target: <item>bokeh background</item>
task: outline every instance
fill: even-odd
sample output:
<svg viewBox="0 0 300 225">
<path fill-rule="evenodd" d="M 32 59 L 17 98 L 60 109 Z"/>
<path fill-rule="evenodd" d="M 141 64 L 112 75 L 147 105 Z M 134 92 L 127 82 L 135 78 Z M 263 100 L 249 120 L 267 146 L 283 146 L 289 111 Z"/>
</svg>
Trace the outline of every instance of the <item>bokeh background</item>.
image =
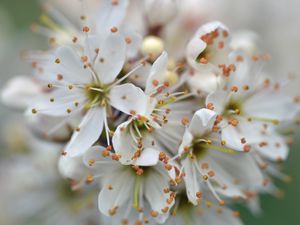
<svg viewBox="0 0 300 225">
<path fill-rule="evenodd" d="M 218 19 L 225 23 L 233 31 L 237 31 L 241 29 L 251 29 L 260 35 L 259 43 L 265 51 L 271 53 L 272 59 L 270 66 L 266 68 L 276 76 L 282 76 L 292 72 L 297 73 L 300 71 L 300 0 L 222 0 L 224 1 L 207 0 L 207 2 L 214 2 L 219 5 L 218 10 L 211 12 L 211 17 L 207 20 Z M 20 60 L 20 54 L 27 49 L 33 49 L 46 48 L 46 40 L 38 35 L 31 33 L 29 28 L 32 23 L 38 20 L 41 13 L 40 5 L 37 0 L 0 0 L 0 86 L 2 87 L 8 79 L 17 74 L 27 74 L 30 70 L 28 66 Z M 253 216 L 246 210 L 241 207 L 242 215 L 246 225 L 296 225 L 300 224 L 300 174 L 300 134 L 299 128 L 295 140 L 291 148 L 290 156 L 287 162 L 283 165 L 285 173 L 293 177 L 293 181 L 289 184 L 278 181 L 278 186 L 285 192 L 284 197 L 279 199 L 269 196 L 264 196 L 261 198 L 263 213 L 259 216 Z M 0 118 L 1 128 L 7 127 L 9 119 L 13 114 L 11 110 L 0 104 Z M 4 139 L 8 137 L 5 134 L 5 129 L 2 129 L 0 143 L 0 158 L 6 148 L 7 143 Z"/>
</svg>

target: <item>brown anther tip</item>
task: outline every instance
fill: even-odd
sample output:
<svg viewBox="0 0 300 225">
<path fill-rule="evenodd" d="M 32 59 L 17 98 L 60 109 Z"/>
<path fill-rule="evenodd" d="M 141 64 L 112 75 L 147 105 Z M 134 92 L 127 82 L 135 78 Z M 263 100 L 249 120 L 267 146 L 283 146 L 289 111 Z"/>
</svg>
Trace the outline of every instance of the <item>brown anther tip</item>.
<svg viewBox="0 0 300 225">
<path fill-rule="evenodd" d="M 126 36 L 125 41 L 127 44 L 131 44 L 132 43 L 132 39 L 129 37 L 127 37 Z"/>
<path fill-rule="evenodd" d="M 183 117 L 181 120 L 182 125 L 188 125 L 189 123 L 189 119 L 187 117 Z"/>
<path fill-rule="evenodd" d="M 230 90 L 233 92 L 237 92 L 238 91 L 238 87 L 236 86 L 232 86 Z"/>
<path fill-rule="evenodd" d="M 197 192 L 196 195 L 197 198 L 201 198 L 202 197 L 202 193 L 201 192 Z"/>
<path fill-rule="evenodd" d="M 118 28 L 114 26 L 115 27 L 113 27 L 110 29 L 112 33 L 116 33 L 118 30 Z"/>
<path fill-rule="evenodd" d="M 219 203 L 220 206 L 224 206 L 225 205 L 225 201 L 224 200 L 220 200 Z"/>
<path fill-rule="evenodd" d="M 246 152 L 246 153 L 251 151 L 251 146 L 249 145 L 244 145 L 243 147 L 243 151 Z"/>
<path fill-rule="evenodd" d="M 86 16 L 82 15 L 80 17 L 81 20 L 85 20 L 86 18 Z"/>
<path fill-rule="evenodd" d="M 209 102 L 206 106 L 207 109 L 214 110 L 214 104 L 210 102 L 210 104 Z"/>
<path fill-rule="evenodd" d="M 90 30 L 91 29 L 87 26 L 84 26 L 82 29 L 83 32 L 88 33 Z"/>
<path fill-rule="evenodd" d="M 55 61 L 56 64 L 60 64 L 61 60 L 58 58 L 56 58 Z"/>
<path fill-rule="evenodd" d="M 150 214 L 151 214 L 151 216 L 155 218 L 156 217 L 158 216 L 158 212 L 153 210 L 152 210 Z"/>
<path fill-rule="evenodd" d="M 202 57 L 201 59 L 200 57 L 199 63 L 203 64 L 207 64 L 208 62 L 208 60 Z"/>
<path fill-rule="evenodd" d="M 31 110 L 33 114 L 36 114 L 37 112 L 38 111 L 34 108 Z"/>
</svg>

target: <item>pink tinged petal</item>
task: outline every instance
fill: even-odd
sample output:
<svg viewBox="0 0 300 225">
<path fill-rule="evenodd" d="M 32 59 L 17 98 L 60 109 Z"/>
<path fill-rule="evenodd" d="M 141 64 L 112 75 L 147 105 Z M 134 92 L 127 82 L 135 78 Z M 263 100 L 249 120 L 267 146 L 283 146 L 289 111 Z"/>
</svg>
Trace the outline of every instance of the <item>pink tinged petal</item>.
<svg viewBox="0 0 300 225">
<path fill-rule="evenodd" d="M 101 83 L 106 84 L 108 84 L 114 81 L 120 72 L 123 66 L 125 61 L 126 49 L 126 44 L 123 36 L 118 32 L 114 33 L 110 33 L 102 44 L 99 50 L 98 56 L 95 61 L 94 68 L 97 75 Z"/>
<path fill-rule="evenodd" d="M 123 164 L 127 165 L 132 163 L 132 158 L 137 149 L 137 145 L 130 134 L 129 127 L 132 120 L 129 120 L 119 125 L 114 133 L 113 137 L 112 138 L 112 142 L 115 150 L 117 154 L 121 155 L 121 157 L 119 161 Z"/>
<path fill-rule="evenodd" d="M 228 100 L 228 93 L 224 91 L 215 91 L 207 96 L 206 101 L 206 106 L 211 105 L 211 103 L 213 108 L 211 108 L 211 109 L 220 114 L 222 114 L 225 108 L 226 104 Z"/>
<path fill-rule="evenodd" d="M 203 108 L 203 109 L 198 110 L 194 115 L 190 123 L 189 130 L 193 135 L 201 136 L 207 133 L 211 132 L 213 126 L 216 119 L 217 114 L 213 111 L 208 109 Z"/>
<path fill-rule="evenodd" d="M 158 85 L 162 85 L 165 80 L 165 75 L 167 71 L 168 55 L 167 52 L 164 51 L 156 60 L 153 64 L 151 69 L 150 72 L 149 76 L 147 80 L 145 92 L 148 94 L 152 93 L 156 88 Z"/>
<path fill-rule="evenodd" d="M 135 175 L 131 168 L 119 168 L 107 174 L 108 177 L 104 178 L 103 184 L 104 185 L 100 192 L 98 199 L 98 205 L 100 212 L 107 216 L 111 216 L 116 208 L 117 207 L 119 208 L 126 204 L 130 204 L 130 200 L 133 196 L 134 185 L 135 181 Z M 115 211 L 116 213 L 119 211 Z"/>
<path fill-rule="evenodd" d="M 110 31 L 111 27 L 118 27 L 122 22 L 126 14 L 126 10 L 128 5 L 128 0 L 114 1 L 108 0 L 104 0 L 106 1 L 102 1 L 100 7 L 97 19 L 97 24 L 96 28 L 98 33 Z"/>
<path fill-rule="evenodd" d="M 291 97 L 287 96 L 280 92 L 266 90 L 268 91 L 262 91 L 254 95 L 245 102 L 243 109 L 247 115 L 260 118 L 265 119 L 284 121 L 288 121 L 293 119 L 296 115 L 299 109 L 296 104 L 293 103 L 293 99 Z"/>
<path fill-rule="evenodd" d="M 169 188 L 169 179 L 170 179 L 165 169 L 161 166 L 157 166 L 153 168 L 148 168 L 151 170 L 145 178 L 144 189 L 145 193 L 144 194 L 152 209 L 152 210 L 156 211 L 160 214 L 165 214 L 161 212 L 163 211 L 161 210 L 167 207 L 171 208 L 174 204 L 174 199 L 169 205 L 166 200 L 170 197 L 170 193 L 166 193 L 165 194 L 164 189 Z M 161 217 L 159 218 L 164 220 L 167 218 L 165 217 Z M 162 222 L 164 221 L 159 221 Z"/>
<path fill-rule="evenodd" d="M 201 176 L 195 167 L 195 162 L 194 160 L 187 157 L 187 158 L 182 161 L 182 165 L 184 169 L 185 175 L 183 178 L 185 183 L 187 195 L 189 200 L 192 204 L 196 205 L 198 204 L 197 197 L 197 193 L 201 191 L 200 186 L 201 178 L 198 176 Z"/>
<path fill-rule="evenodd" d="M 111 90 L 110 93 L 110 102 L 113 107 L 127 114 L 138 115 L 146 115 L 148 105 L 149 97 L 139 88 L 130 83 L 126 83 L 126 84 L 114 86 Z"/>
<path fill-rule="evenodd" d="M 7 105 L 13 107 L 22 109 L 27 107 L 30 103 L 34 97 L 41 93 L 42 90 L 41 86 L 30 77 L 28 76 L 18 76 L 14 78 L 13 78 L 6 84 L 1 92 L 1 100 Z"/>
<path fill-rule="evenodd" d="M 157 164 L 159 160 L 159 156 L 160 152 L 158 150 L 151 148 L 146 148 L 145 150 L 144 148 L 140 156 L 134 163 L 135 165 L 142 166 L 153 166 Z"/>
<path fill-rule="evenodd" d="M 80 57 L 76 51 L 77 50 L 70 48 L 72 47 L 60 47 L 54 52 L 55 58 L 53 61 L 53 65 L 52 69 L 55 77 L 59 74 L 63 75 L 63 80 L 68 82 L 72 84 L 86 84 L 90 82 L 91 82 L 92 78 L 91 71 L 87 68 L 85 69 Z"/>
<path fill-rule="evenodd" d="M 84 117 L 82 121 L 79 126 L 80 131 L 75 131 L 72 136 L 72 137 L 65 150 L 70 157 L 73 157 L 81 155 L 90 147 L 96 142 L 102 132 L 103 126 L 103 109 L 99 107 L 95 107 L 90 109 Z"/>
</svg>

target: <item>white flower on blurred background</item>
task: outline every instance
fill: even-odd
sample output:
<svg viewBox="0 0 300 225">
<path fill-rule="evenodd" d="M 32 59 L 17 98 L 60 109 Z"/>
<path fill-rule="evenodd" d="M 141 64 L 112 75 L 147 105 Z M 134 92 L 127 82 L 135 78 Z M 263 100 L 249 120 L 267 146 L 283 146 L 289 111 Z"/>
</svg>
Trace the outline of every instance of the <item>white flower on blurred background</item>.
<svg viewBox="0 0 300 225">
<path fill-rule="evenodd" d="M 100 146 L 94 146 L 86 152 L 84 159 L 85 163 L 94 172 L 94 179 L 100 179 L 100 181 L 102 188 L 99 195 L 98 202 L 99 209 L 105 216 L 113 216 L 120 213 L 123 220 L 138 223 L 142 223 L 144 219 L 152 217 L 160 223 L 164 222 L 168 216 L 168 212 L 173 205 L 175 193 L 170 190 L 169 180 L 171 179 L 167 170 L 162 163 L 156 161 L 143 166 L 122 165 L 115 159 L 113 154 L 105 156 L 100 153 L 106 149 Z M 128 218 L 132 210 L 136 210 L 137 218 Z M 145 210 L 148 206 L 150 210 Z"/>
<path fill-rule="evenodd" d="M 207 109 L 199 109 L 194 115 L 189 125 L 184 134 L 182 143 L 179 149 L 179 156 L 181 157 L 182 169 L 184 174 L 183 178 L 186 185 L 188 200 L 196 206 L 201 200 L 203 190 L 208 189 L 211 191 L 220 204 L 225 204 L 219 195 L 230 197 L 244 197 L 243 191 L 247 189 L 254 189 L 263 184 L 263 176 L 255 162 L 252 158 L 247 155 L 238 153 L 239 149 L 232 149 L 227 147 L 225 142 L 220 137 L 219 131 L 222 132 L 218 127 L 218 122 L 219 118 L 215 112 Z M 243 185 L 240 186 L 235 183 L 238 181 Z"/>
<path fill-rule="evenodd" d="M 108 145 L 109 145 L 109 129 L 106 117 L 111 116 L 112 106 L 126 113 L 130 113 L 135 103 L 132 98 L 140 90 L 131 84 L 117 85 L 133 72 L 130 72 L 118 80 L 116 78 L 119 74 L 124 64 L 126 49 L 126 43 L 124 37 L 117 32 L 113 32 L 103 39 L 99 36 L 88 38 L 86 42 L 85 51 L 86 55 L 78 55 L 75 49 L 68 47 L 61 47 L 56 50 L 48 63 L 42 75 L 46 76 L 50 83 L 48 85 L 50 92 L 43 96 L 39 96 L 40 100 L 36 100 L 30 110 L 34 114 L 39 113 L 54 116 L 72 116 L 83 111 L 87 111 L 78 127 L 75 131 L 70 142 L 65 151 L 72 156 L 80 155 L 98 139 L 102 131 L 103 125 L 106 133 Z M 130 95 L 125 95 L 130 92 Z"/>
</svg>

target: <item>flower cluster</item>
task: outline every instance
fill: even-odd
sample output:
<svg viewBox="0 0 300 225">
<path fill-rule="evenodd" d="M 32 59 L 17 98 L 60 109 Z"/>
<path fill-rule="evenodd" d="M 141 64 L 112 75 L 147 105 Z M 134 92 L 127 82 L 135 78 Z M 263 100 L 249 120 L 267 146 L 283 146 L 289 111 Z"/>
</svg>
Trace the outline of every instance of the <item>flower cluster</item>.
<svg viewBox="0 0 300 225">
<path fill-rule="evenodd" d="M 32 75 L 13 78 L 2 92 L 3 102 L 25 110 L 27 145 L 31 145 L 38 140 L 50 144 L 59 157 L 55 157 L 60 175 L 72 181 L 69 183 L 58 178 L 45 179 L 47 189 L 70 184 L 67 191 L 59 189 L 60 195 L 66 195 L 70 208 L 80 206 L 84 195 L 88 198 L 100 187 L 97 205 L 100 212 L 85 213 L 80 219 L 80 224 L 97 224 L 101 219 L 101 224 L 166 224 L 191 225 L 209 224 L 240 225 L 239 212 L 231 209 L 237 203 L 245 203 L 254 211 L 258 209 L 258 194 L 266 192 L 277 195 L 278 191 L 272 181 L 274 176 L 288 181 L 289 177 L 280 172 L 277 164 L 288 157 L 288 138 L 285 131 L 295 123 L 299 112 L 300 97 L 289 94 L 286 90 L 295 77 L 287 77 L 284 84 L 263 71 L 263 67 L 271 57 L 259 51 L 256 42 L 246 35 L 234 36 L 225 25 L 218 21 L 202 24 L 197 14 L 185 10 L 194 1 L 150 0 L 141 1 L 117 0 L 102 0 L 100 9 L 95 15 L 86 11 L 84 4 L 82 13 L 78 16 L 79 22 L 75 25 L 51 5 L 44 6 L 49 15 L 42 15 L 40 24 L 33 25 L 32 29 L 49 37 L 49 50 L 28 52 L 25 57 L 32 66 Z M 41 168 L 51 161 L 54 155 L 42 150 L 44 145 L 40 145 L 32 152 Z M 38 176 L 44 177 L 40 170 Z"/>
</svg>

